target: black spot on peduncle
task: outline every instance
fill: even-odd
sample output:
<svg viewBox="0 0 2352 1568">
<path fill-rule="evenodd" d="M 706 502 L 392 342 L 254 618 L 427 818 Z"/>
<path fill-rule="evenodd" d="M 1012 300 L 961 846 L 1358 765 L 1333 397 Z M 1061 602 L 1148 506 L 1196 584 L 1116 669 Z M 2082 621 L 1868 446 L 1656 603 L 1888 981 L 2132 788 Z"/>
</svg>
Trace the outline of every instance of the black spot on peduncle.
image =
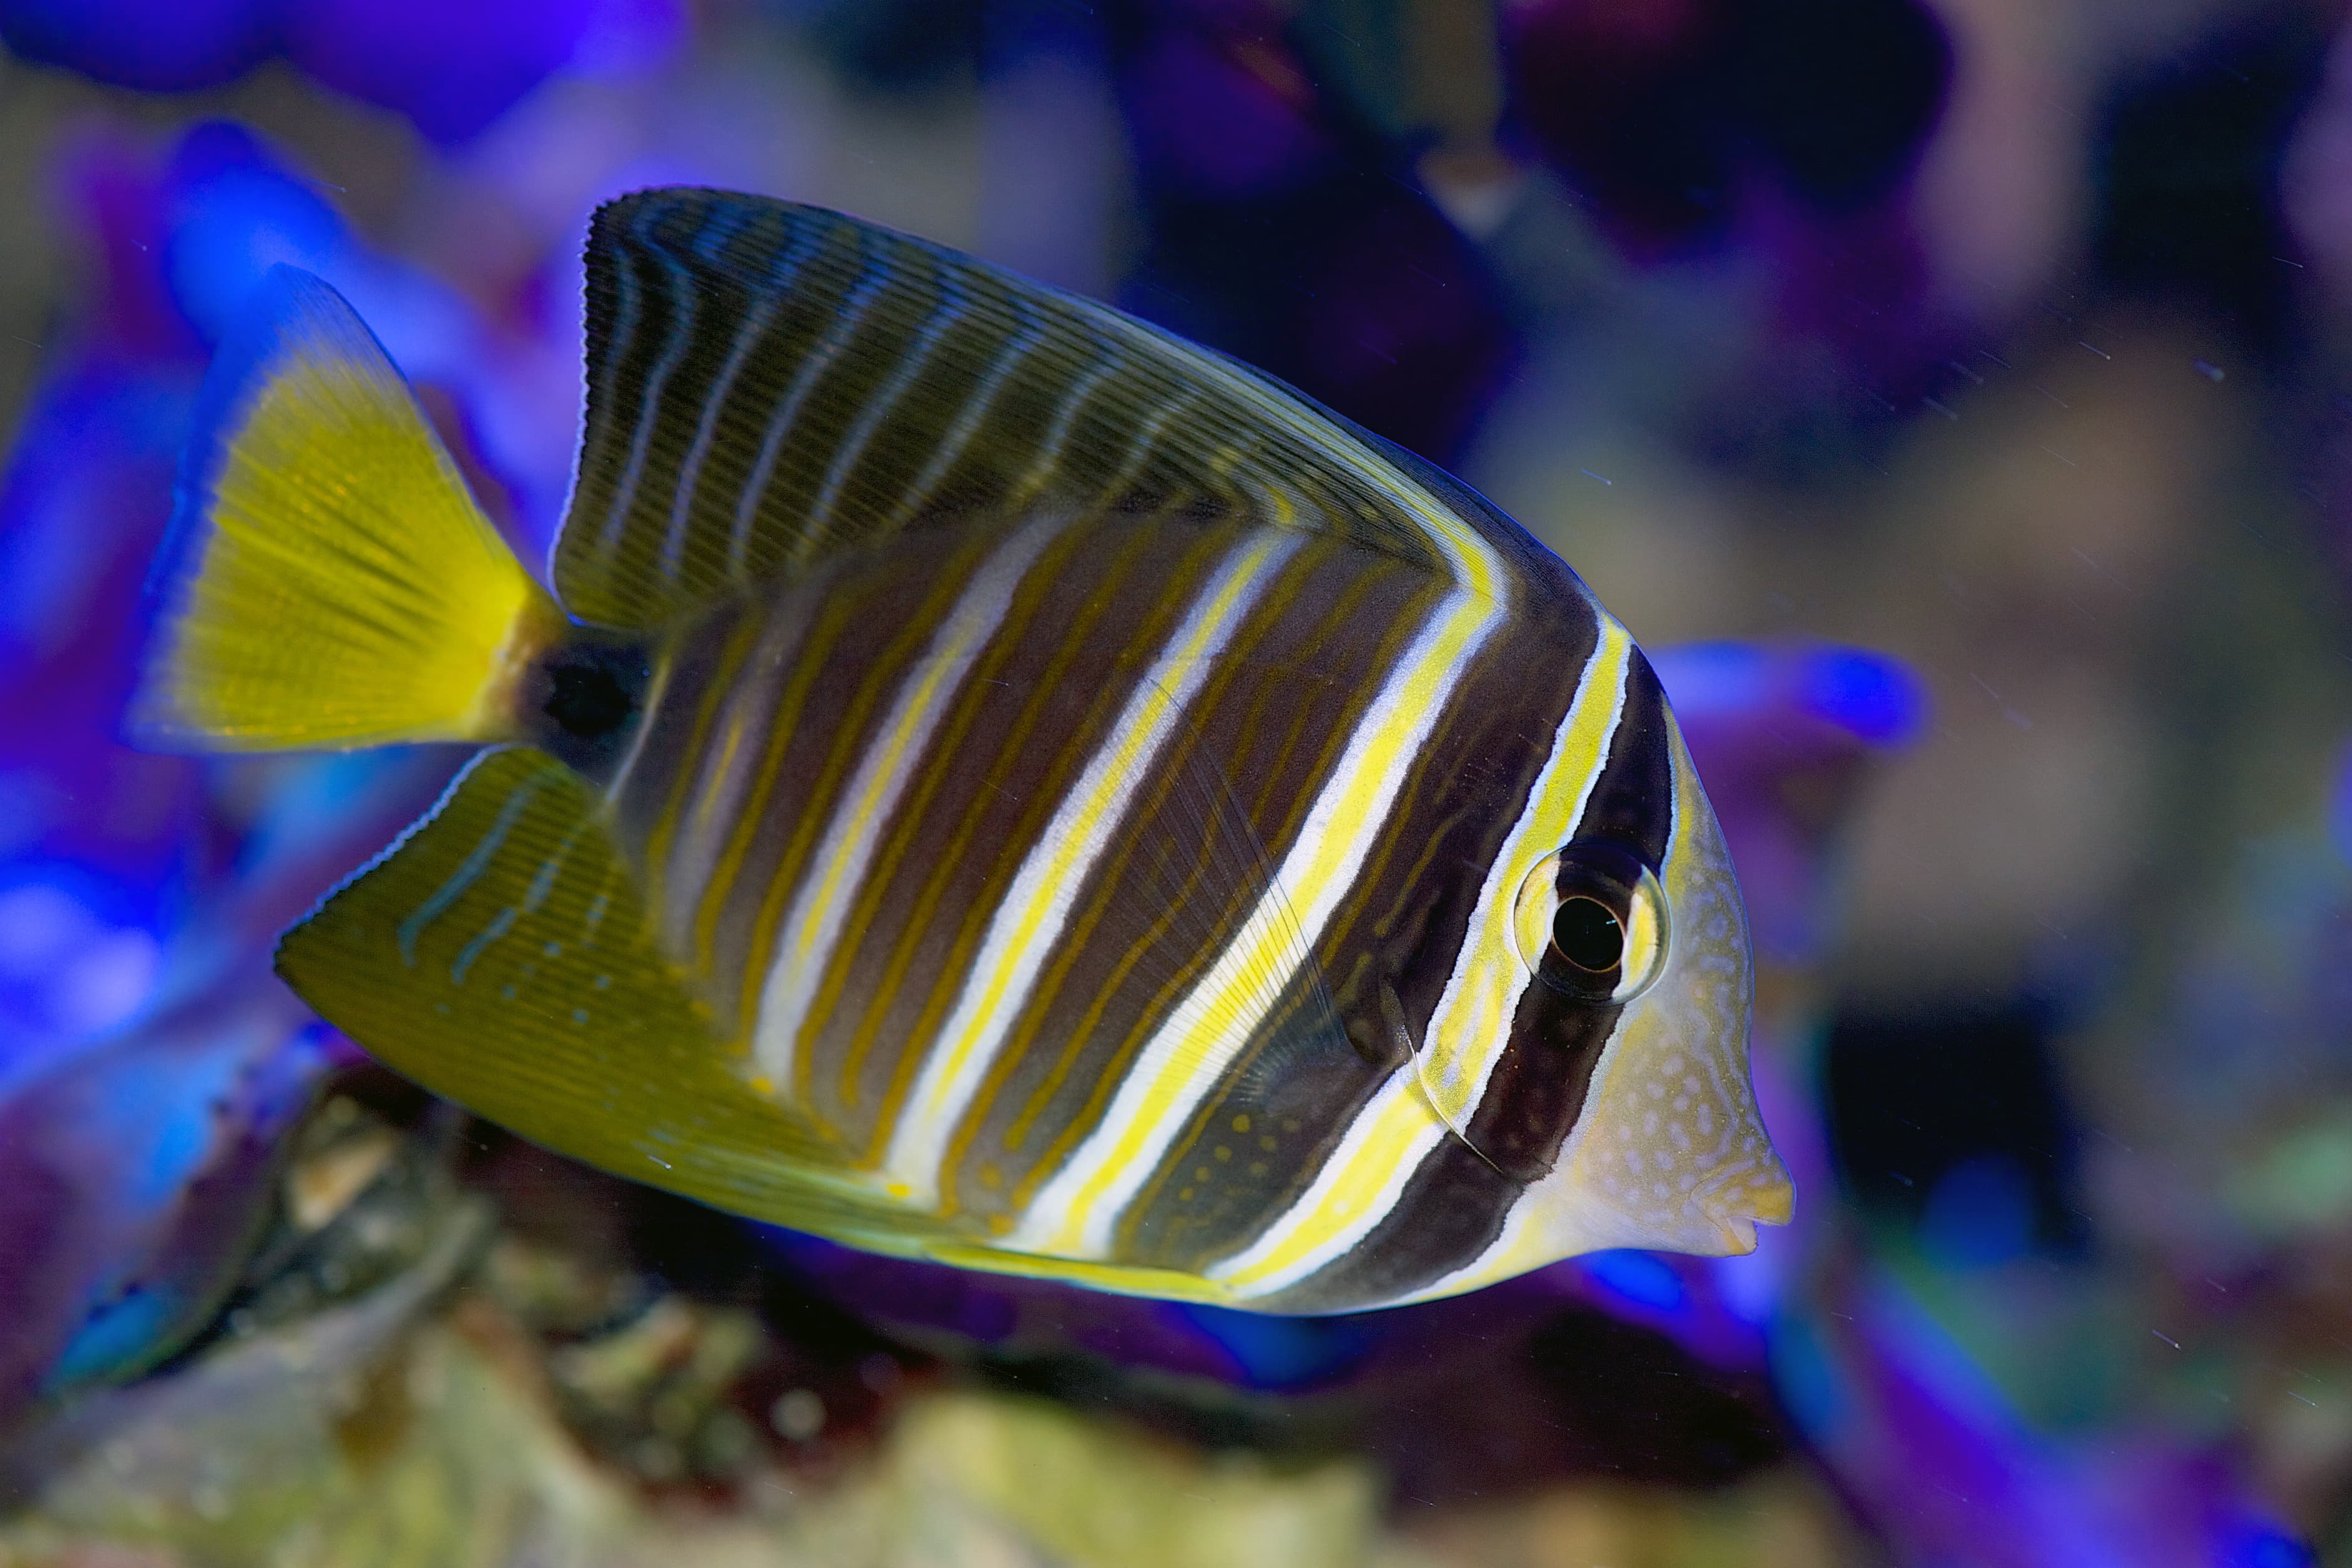
<svg viewBox="0 0 2352 1568">
<path fill-rule="evenodd" d="M 584 632 L 543 654 L 533 671 L 523 709 L 527 738 L 588 776 L 601 780 L 615 765 L 640 716 L 652 669 L 647 648 L 640 642 L 614 640 Z"/>
<path fill-rule="evenodd" d="M 601 666 L 573 666 L 558 667 L 550 672 L 551 689 L 542 710 L 565 733 L 578 740 L 593 742 L 605 738 L 625 724 L 635 711 L 634 698 L 616 672 Z"/>
</svg>

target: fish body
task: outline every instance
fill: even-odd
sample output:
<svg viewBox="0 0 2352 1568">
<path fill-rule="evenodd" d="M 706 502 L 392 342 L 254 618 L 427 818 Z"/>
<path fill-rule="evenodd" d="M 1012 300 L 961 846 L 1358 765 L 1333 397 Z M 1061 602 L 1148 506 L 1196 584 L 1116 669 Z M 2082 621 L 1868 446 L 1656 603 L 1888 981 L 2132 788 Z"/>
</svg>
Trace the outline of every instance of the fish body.
<svg viewBox="0 0 2352 1568">
<path fill-rule="evenodd" d="M 187 543 L 138 722 L 165 742 L 268 747 L 443 736 L 490 743 L 432 817 L 285 939 L 279 970 L 329 1019 L 423 1084 L 555 1149 L 710 1203 L 877 1250 L 1282 1312 L 1349 1310 L 1456 1292 L 1591 1247 L 1744 1250 L 1790 1199 L 1747 1089 L 1747 931 L 1716 824 L 1647 661 L 1564 564 L 1467 488 L 1255 374 L 1113 312 L 839 215 L 753 198 L 678 190 L 624 198 L 591 231 L 588 433 L 548 598 L 499 546 L 373 340 L 322 283 L 285 274 L 221 369 L 185 489 Z"/>
</svg>

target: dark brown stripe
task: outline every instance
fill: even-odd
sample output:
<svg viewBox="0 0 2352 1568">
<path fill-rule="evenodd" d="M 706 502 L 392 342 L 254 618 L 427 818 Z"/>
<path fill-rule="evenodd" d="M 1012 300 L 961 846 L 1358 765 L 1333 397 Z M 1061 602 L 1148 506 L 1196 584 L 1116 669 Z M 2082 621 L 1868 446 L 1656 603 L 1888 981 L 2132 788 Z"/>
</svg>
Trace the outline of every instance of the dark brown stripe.
<svg viewBox="0 0 2352 1568">
<path fill-rule="evenodd" d="M 1359 552 L 1325 548 L 1288 562 L 1242 626 L 1153 771 L 1165 788 L 1140 795 L 1076 901 L 1087 919 L 1072 961 L 1033 995 L 987 1100 L 975 1101 L 958 1141 L 996 1213 L 1014 1213 L 1099 1121 L 1136 1057 L 1228 947 L 1260 900 L 1270 872 L 1288 852 L 1373 692 L 1368 683 L 1328 679 L 1322 662 L 1350 645 L 1382 668 L 1394 646 L 1421 627 L 1443 586 L 1423 574 Z"/>
<path fill-rule="evenodd" d="M 1449 1135 L 1424 1158 L 1387 1215 L 1347 1254 L 1263 1304 L 1273 1310 L 1312 1310 L 1324 1304 L 1390 1300 L 1423 1288 L 1475 1261 L 1496 1240 L 1512 1207 L 1528 1186 L 1550 1173 L 1584 1106 L 1596 1066 L 1622 1014 L 1620 1005 L 1574 996 L 1538 982 L 1523 993 L 1507 1041 L 1465 1131 L 1469 1142 Z M 1586 804 L 1575 838 L 1608 837 L 1625 846 L 1656 869 L 1672 833 L 1671 764 L 1662 695 L 1648 665 L 1636 651 L 1630 654 L 1624 705 L 1605 766 Z"/>
<path fill-rule="evenodd" d="M 1260 660 L 1276 658 L 1300 618 L 1334 588 L 1370 590 L 1370 579 L 1347 584 L 1336 547 L 1325 546 L 1295 557 L 1266 584 L 1151 767 L 1152 780 L 1138 795 L 1074 901 L 1073 920 L 951 1143 L 950 1180 L 971 1179 L 984 1195 L 969 1198 L 1001 1216 L 1019 1205 L 1050 1165 L 1096 1123 L 1133 1055 L 1247 918 L 1264 889 L 1268 852 L 1201 729 L 1202 719 L 1219 710 L 1238 682 L 1263 691 L 1271 683 Z M 1302 728 L 1319 709 L 1312 701 L 1294 704 Z M 1219 562 L 1229 560 L 1246 536 L 1232 532 Z"/>
<path fill-rule="evenodd" d="M 1538 984 L 1524 993 L 1506 1047 L 1466 1131 L 1469 1143 L 1450 1133 L 1423 1158 L 1389 1212 L 1353 1248 L 1305 1279 L 1258 1304 L 1274 1310 L 1309 1311 L 1396 1300 L 1472 1263 L 1491 1247 L 1528 1184 L 1549 1169 L 1581 1107 L 1595 1065 L 1619 1017 L 1619 1007 L 1577 1003 Z"/>
<path fill-rule="evenodd" d="M 574 504 L 556 556 L 557 586 L 576 614 L 625 626 L 653 626 L 735 585 L 931 515 L 1002 506 L 1034 465 L 1072 391 L 1108 361 L 1052 465 L 1046 500 L 1135 514 L 1211 496 L 1236 515 L 1270 521 L 1273 491 L 1286 487 L 1299 503 L 1296 527 L 1340 536 L 1433 570 L 1445 563 L 1423 524 L 1363 467 L 1274 419 L 1220 383 L 1251 372 L 954 253 L 818 209 L 709 192 L 646 192 L 601 208 L 591 228 L 588 289 L 589 408 Z M 927 332 L 934 338 L 923 374 L 908 384 L 844 478 L 836 505 L 813 534 L 808 510 L 868 405 Z M 929 500 L 909 510 L 904 488 L 927 468 L 981 386 L 1013 343 L 1026 345 Z M 1118 472 L 1154 414 L 1183 405 L 1126 480 Z M 1473 509 L 1471 525 L 1514 555 L 1527 545 L 1507 524 Z M 614 538 L 606 527 L 641 433 L 646 456 Z M 720 384 L 745 323 L 766 309 L 765 327 L 731 381 Z M 769 439 L 790 389 L 815 373 L 780 445 Z M 720 404 L 697 471 L 686 471 L 705 413 Z M 730 547 L 749 486 L 751 531 L 740 553 Z M 687 538 L 667 540 L 683 488 Z M 963 298 L 948 303 L 940 281 L 950 269 Z M 666 378 L 659 372 L 670 347 L 682 350 Z"/>
<path fill-rule="evenodd" d="M 616 830 L 635 862 L 643 864 L 647 835 L 662 806 L 698 775 L 709 743 L 694 748 L 687 732 L 712 693 L 709 685 L 722 665 L 716 652 L 748 616 L 766 628 L 777 617 L 805 617 L 809 628 L 794 644 L 759 757 L 751 759 L 751 789 L 732 823 L 710 887 L 665 889 L 665 903 L 691 900 L 695 912 L 695 952 L 677 955 L 696 971 L 717 1012 L 741 1034 L 751 1028 L 791 894 L 896 686 L 995 542 L 974 530 L 952 550 L 814 577 L 792 588 L 729 606 L 679 633 L 671 647 L 671 668 L 643 756 L 616 807 Z"/>
<path fill-rule="evenodd" d="M 725 711 L 742 659 L 760 638 L 763 617 L 740 602 L 723 605 L 688 634 L 671 638 L 661 647 L 654 702 L 631 765 L 612 795 L 616 839 L 646 892 L 648 905 L 672 959 L 691 971 L 698 965 L 692 934 L 704 889 L 672 886 L 671 853 L 696 808 L 705 760 L 725 730 Z M 719 1009 L 729 1028 L 734 1025 L 732 1006 Z"/>
<path fill-rule="evenodd" d="M 1251 1193 L 1248 1204 L 1202 1203 L 1196 1173 L 1237 1115 L 1252 1114 L 1254 1095 L 1298 1099 L 1257 1056 L 1233 1086 L 1207 1099 L 1129 1211 L 1131 1232 L 1166 1267 L 1197 1268 L 1242 1249 L 1300 1199 L 1391 1069 L 1393 1058 L 1378 994 L 1384 984 L 1395 991 L 1414 1039 L 1423 1042 L 1464 942 L 1488 869 L 1522 811 L 1597 640 L 1597 626 L 1580 598 L 1541 601 L 1513 619 L 1466 668 L 1398 794 L 1379 847 L 1327 924 L 1317 950 L 1341 1027 L 1357 1044 L 1352 1064 L 1313 1061 L 1299 1069 L 1317 1085 L 1317 1114 L 1275 1167 L 1281 1179 Z"/>
<path fill-rule="evenodd" d="M 1674 788 L 1669 731 L 1662 689 L 1646 658 L 1636 648 L 1629 650 L 1625 700 L 1608 765 L 1587 803 L 1576 837 L 1606 839 L 1622 845 L 1654 872 L 1661 869 L 1671 837 Z"/>
<path fill-rule="evenodd" d="M 859 1146 L 879 1150 L 888 1138 L 896 1110 L 952 1006 L 1006 889 L 1178 610 L 1171 591 L 1197 580 L 1215 553 L 1199 529 L 1139 529 L 1099 521 L 1071 524 L 1080 542 L 1061 573 L 1040 578 L 1046 592 L 1017 627 L 1009 619 L 991 651 L 991 675 L 968 681 L 957 702 L 971 707 L 962 747 L 925 760 L 940 776 L 929 810 L 898 817 L 908 836 L 889 879 L 875 885 L 871 916 L 839 952 L 841 1005 L 819 1021 L 810 1054 L 827 1114 L 841 1116 Z"/>
<path fill-rule="evenodd" d="M 1047 727 L 1072 689 L 1071 667 L 1096 647 L 1112 607 L 1159 586 L 1136 573 L 1146 539 L 1073 525 L 1031 572 L 1010 614 L 958 695 L 923 764 L 917 795 L 898 812 L 884 852 L 872 865 L 845 942 L 827 978 L 829 999 L 860 981 L 837 1070 L 844 1100 L 878 1102 L 870 1153 L 877 1159 L 895 1124 L 897 1112 L 968 972 L 969 959 L 1017 868 L 1012 851 L 1032 845 L 1044 826 L 1044 812 L 1082 764 L 1073 735 Z M 957 931 L 960 961 L 915 966 L 936 945 L 943 927 Z M 1026 801 L 1011 831 L 1004 833 L 1003 807 Z M 879 1038 L 891 1041 L 871 1074 L 865 1070 Z M 975 889 L 966 879 L 981 865 L 991 868 Z M 1089 687 L 1097 706 L 1110 700 L 1097 681 Z"/>
</svg>

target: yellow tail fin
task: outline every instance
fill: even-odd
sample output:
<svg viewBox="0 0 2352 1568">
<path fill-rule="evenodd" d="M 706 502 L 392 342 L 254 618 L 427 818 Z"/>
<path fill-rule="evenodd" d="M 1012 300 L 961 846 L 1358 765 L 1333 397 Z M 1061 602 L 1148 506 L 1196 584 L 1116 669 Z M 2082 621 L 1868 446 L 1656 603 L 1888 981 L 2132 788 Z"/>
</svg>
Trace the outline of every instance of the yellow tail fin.
<svg viewBox="0 0 2352 1568">
<path fill-rule="evenodd" d="M 349 304 L 320 279 L 279 266 L 214 364 L 183 477 L 157 637 L 130 721 L 139 739 L 170 749 L 262 750 L 342 747 L 429 740 L 495 741 L 513 733 L 506 700 L 516 670 L 564 621 L 486 520 L 398 373 Z"/>
</svg>

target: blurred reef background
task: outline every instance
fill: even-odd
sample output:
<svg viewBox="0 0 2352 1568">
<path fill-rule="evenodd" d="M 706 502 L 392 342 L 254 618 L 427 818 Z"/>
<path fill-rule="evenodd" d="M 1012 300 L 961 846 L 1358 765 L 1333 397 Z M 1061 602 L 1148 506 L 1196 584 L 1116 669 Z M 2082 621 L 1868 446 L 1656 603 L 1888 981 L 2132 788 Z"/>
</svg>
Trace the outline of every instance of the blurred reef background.
<svg viewBox="0 0 2352 1568">
<path fill-rule="evenodd" d="M 2342 5 L 2159 0 L 0 0 L 0 1563 L 9 1568 L 738 1564 L 1583 1568 L 2352 1564 L 2352 20 Z M 580 241 L 598 200 L 675 182 L 834 205 L 1111 300 L 1253 363 L 1466 477 L 1564 554 L 1655 655 L 1734 848 L 1759 944 L 1757 1087 L 1799 1184 L 1798 1222 L 1741 1260 L 1601 1253 L 1460 1300 L 1337 1321 L 1267 1320 L 892 1263 L 735 1222 L 571 1166 L 425 1100 L 309 1016 L 268 973 L 271 937 L 434 798 L 455 754 L 207 763 L 131 752 L 116 733 L 146 628 L 142 590 L 209 346 L 262 271 L 292 260 L 348 294 L 413 380 L 501 527 L 541 561 L 564 503 L 580 408 Z"/>
</svg>

